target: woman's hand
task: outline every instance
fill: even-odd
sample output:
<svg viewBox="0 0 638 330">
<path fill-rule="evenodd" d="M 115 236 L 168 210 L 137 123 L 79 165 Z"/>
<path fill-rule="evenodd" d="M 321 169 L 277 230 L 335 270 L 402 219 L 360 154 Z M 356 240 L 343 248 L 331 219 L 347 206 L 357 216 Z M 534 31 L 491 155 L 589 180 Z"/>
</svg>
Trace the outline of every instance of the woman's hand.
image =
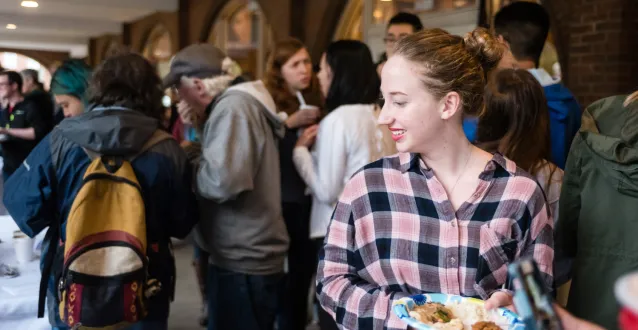
<svg viewBox="0 0 638 330">
<path fill-rule="evenodd" d="M 311 125 L 317 122 L 318 118 L 319 118 L 321 113 L 319 109 L 300 109 L 288 117 L 286 121 L 286 126 L 290 129 L 294 129 L 302 127 Z"/>
<path fill-rule="evenodd" d="M 499 308 L 503 307 L 513 311 L 515 311 L 513 304 L 513 298 L 511 294 L 501 291 L 495 291 L 491 296 L 485 303 L 486 310 L 490 310 Z"/>
<path fill-rule="evenodd" d="M 318 129 L 318 125 L 314 125 L 305 129 L 302 134 L 298 139 L 296 144 L 296 148 L 301 146 L 309 148 L 310 147 L 314 144 L 317 135 Z"/>
</svg>

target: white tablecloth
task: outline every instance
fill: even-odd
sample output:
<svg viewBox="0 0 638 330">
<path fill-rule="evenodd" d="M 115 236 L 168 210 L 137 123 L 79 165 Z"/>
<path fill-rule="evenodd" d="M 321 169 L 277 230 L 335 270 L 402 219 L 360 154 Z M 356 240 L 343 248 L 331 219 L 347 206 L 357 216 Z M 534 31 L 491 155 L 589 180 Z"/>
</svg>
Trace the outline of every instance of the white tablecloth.
<svg viewBox="0 0 638 330">
<path fill-rule="evenodd" d="M 18 266 L 21 275 L 15 278 L 0 277 L 0 330 L 15 330 L 19 329 L 32 330 L 51 329 L 46 314 L 44 318 L 38 319 L 37 314 L 38 298 L 40 278 L 39 262 L 36 257 L 31 263 L 23 265 L 18 265 L 16 259 L 12 241 L 13 232 L 18 229 L 14 222 L 10 216 L 0 216 L 0 239 L 3 241 L 0 244 L 0 262 L 12 266 Z"/>
</svg>

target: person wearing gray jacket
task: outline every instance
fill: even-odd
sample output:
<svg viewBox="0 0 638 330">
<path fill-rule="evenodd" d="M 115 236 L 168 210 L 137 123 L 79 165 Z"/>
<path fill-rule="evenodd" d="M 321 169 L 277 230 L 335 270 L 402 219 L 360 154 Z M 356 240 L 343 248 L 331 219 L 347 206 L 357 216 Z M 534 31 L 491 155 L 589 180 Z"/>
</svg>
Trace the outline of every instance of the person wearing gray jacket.
<svg viewBox="0 0 638 330">
<path fill-rule="evenodd" d="M 289 241 L 281 210 L 280 175 L 278 141 L 285 133 L 283 118 L 277 115 L 274 101 L 261 81 L 244 83 L 230 87 L 236 76 L 233 63 L 217 47 L 202 44 L 190 46 L 179 52 L 171 62 L 171 71 L 164 80 L 164 85 L 176 89 L 182 101 L 189 105 L 181 109 L 202 132 L 201 156 L 197 162 L 196 191 L 200 197 L 200 219 L 195 235 L 198 245 L 209 253 L 208 285 L 208 329 L 272 329 L 275 321 L 278 299 L 278 287 L 283 275 L 284 263 Z"/>
</svg>

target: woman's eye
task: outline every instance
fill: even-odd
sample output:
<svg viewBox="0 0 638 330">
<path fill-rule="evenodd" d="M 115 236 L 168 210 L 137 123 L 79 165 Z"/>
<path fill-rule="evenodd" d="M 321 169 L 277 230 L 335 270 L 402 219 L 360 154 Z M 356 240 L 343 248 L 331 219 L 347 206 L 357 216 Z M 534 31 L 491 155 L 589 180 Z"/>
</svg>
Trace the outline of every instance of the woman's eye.
<svg viewBox="0 0 638 330">
<path fill-rule="evenodd" d="M 398 107 L 402 107 L 407 103 L 405 102 L 400 102 L 394 101 L 393 104 Z"/>
</svg>

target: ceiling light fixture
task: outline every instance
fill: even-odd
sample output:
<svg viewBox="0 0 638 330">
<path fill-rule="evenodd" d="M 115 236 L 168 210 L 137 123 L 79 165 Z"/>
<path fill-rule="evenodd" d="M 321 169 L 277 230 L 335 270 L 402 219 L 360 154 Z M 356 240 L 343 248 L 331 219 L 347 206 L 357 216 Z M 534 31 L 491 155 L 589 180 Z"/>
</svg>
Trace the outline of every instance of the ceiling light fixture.
<svg viewBox="0 0 638 330">
<path fill-rule="evenodd" d="M 22 1 L 21 4 L 22 7 L 32 8 L 36 8 L 40 6 L 39 5 L 37 1 Z"/>
<path fill-rule="evenodd" d="M 7 24 L 6 27 L 6 29 L 13 30 L 17 29 L 17 26 L 14 24 Z"/>
</svg>

